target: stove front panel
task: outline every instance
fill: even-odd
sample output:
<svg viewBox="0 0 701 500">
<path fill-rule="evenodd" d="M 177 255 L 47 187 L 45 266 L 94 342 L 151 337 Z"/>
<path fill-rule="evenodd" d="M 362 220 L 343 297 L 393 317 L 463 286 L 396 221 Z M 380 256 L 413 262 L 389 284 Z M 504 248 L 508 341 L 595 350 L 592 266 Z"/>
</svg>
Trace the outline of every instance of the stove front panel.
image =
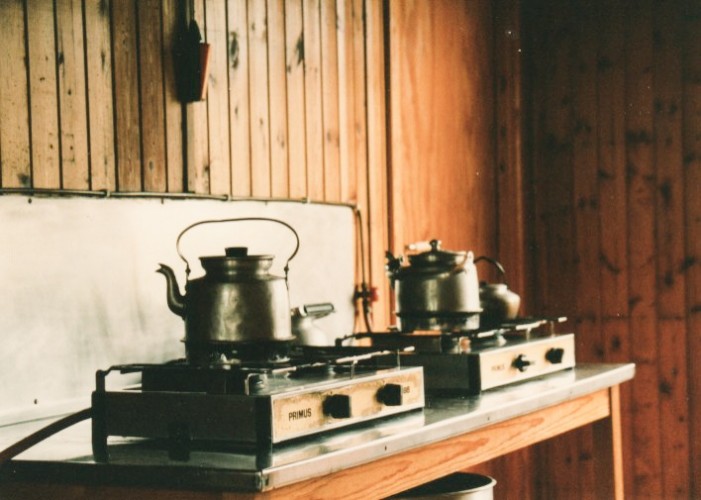
<svg viewBox="0 0 701 500">
<path fill-rule="evenodd" d="M 278 442 L 318 432 L 424 407 L 423 370 L 419 367 L 414 367 L 379 373 L 375 375 L 359 377 L 342 384 L 296 393 L 274 395 L 272 402 L 272 426 L 273 442 Z"/>
<path fill-rule="evenodd" d="M 479 360 L 479 372 L 480 388 L 484 390 L 548 374 L 575 366 L 575 352 L 574 334 L 563 334 L 555 336 L 539 338 L 532 340 L 521 341 L 498 348 L 484 350 L 478 354 Z"/>
<path fill-rule="evenodd" d="M 506 345 L 477 349 L 470 352 L 458 354 L 430 353 L 413 353 L 402 357 L 403 365 L 424 366 L 426 389 L 433 390 L 461 391 L 472 394 L 477 394 L 481 391 L 514 383 L 570 368 L 575 367 L 575 349 L 574 334 L 562 334 L 552 336 L 535 338 L 527 340 L 509 340 Z"/>
</svg>

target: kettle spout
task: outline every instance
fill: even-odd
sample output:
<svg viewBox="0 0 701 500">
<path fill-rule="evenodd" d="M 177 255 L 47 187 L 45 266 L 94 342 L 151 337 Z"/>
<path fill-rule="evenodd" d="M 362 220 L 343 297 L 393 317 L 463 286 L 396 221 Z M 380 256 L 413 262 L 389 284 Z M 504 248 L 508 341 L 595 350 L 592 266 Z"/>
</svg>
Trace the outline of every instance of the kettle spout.
<svg viewBox="0 0 701 500">
<path fill-rule="evenodd" d="M 166 278 L 167 282 L 167 302 L 170 310 L 177 315 L 184 317 L 185 311 L 185 297 L 180 292 L 175 274 L 169 266 L 162 264 L 161 263 L 159 268 L 156 272 L 163 274 Z"/>
</svg>

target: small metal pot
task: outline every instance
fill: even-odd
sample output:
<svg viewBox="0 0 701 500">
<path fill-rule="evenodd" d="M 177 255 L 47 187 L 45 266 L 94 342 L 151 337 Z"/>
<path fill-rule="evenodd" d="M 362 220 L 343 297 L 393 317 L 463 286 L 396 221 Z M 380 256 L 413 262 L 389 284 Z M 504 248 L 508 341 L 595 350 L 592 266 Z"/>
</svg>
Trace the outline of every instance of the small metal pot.
<svg viewBox="0 0 701 500">
<path fill-rule="evenodd" d="M 424 500 L 432 499 L 475 500 L 491 500 L 494 498 L 493 493 L 494 486 L 496 485 L 496 480 L 488 476 L 470 473 L 461 473 L 452 474 L 407 491 L 393 497 L 393 499 L 401 499 Z"/>
</svg>

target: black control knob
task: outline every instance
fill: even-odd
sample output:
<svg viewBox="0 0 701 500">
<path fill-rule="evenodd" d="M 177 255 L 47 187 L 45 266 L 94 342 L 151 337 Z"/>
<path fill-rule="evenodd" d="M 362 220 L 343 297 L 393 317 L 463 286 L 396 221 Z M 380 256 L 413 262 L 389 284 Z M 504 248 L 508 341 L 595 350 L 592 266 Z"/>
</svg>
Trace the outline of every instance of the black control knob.
<svg viewBox="0 0 701 500">
<path fill-rule="evenodd" d="M 564 355 L 565 351 L 563 348 L 551 348 L 546 352 L 545 356 L 546 360 L 553 364 L 559 364 L 563 362 Z"/>
<path fill-rule="evenodd" d="M 351 417 L 351 405 L 350 396 L 341 394 L 333 394 L 335 395 L 330 395 L 324 399 L 322 407 L 324 414 L 333 418 L 340 419 Z"/>
<path fill-rule="evenodd" d="M 401 406 L 403 403 L 403 387 L 399 384 L 386 384 L 377 391 L 376 396 L 377 401 L 387 406 Z"/>
<path fill-rule="evenodd" d="M 521 372 L 525 372 L 534 362 L 526 357 L 528 356 L 521 354 L 513 361 L 512 365 Z"/>
</svg>

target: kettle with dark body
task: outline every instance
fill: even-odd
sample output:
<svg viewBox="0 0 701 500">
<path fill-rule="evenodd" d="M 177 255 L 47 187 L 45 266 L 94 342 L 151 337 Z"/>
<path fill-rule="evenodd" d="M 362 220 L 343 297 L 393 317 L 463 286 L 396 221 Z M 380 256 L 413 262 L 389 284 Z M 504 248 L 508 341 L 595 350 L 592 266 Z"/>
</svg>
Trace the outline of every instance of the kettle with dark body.
<svg viewBox="0 0 701 500">
<path fill-rule="evenodd" d="M 261 344 L 287 342 L 292 340 L 289 298 L 286 277 L 275 276 L 269 272 L 275 258 L 271 255 L 249 255 L 246 247 L 233 247 L 225 249 L 225 255 L 199 257 L 205 272 L 204 276 L 186 281 L 184 296 L 180 291 L 175 274 L 170 267 L 162 264 L 157 271 L 164 275 L 167 281 L 167 299 L 170 310 L 185 320 L 185 340 L 189 361 L 206 362 L 208 351 L 216 351 L 217 347 L 256 343 Z M 287 263 L 294 257 L 299 246 L 299 240 L 295 231 L 285 223 L 275 219 L 255 218 L 243 218 L 200 222 L 187 227 L 178 238 L 178 244 L 184 233 L 197 225 L 208 223 L 259 220 L 278 222 L 288 227 L 295 235 L 297 246 Z"/>
<path fill-rule="evenodd" d="M 517 318 L 521 301 L 520 296 L 508 288 L 505 281 L 501 283 L 494 283 L 480 282 L 480 302 L 483 310 L 480 317 L 480 328 L 495 328 L 509 321 Z M 499 272 L 504 281 L 506 273 L 501 263 L 491 258 L 484 256 L 479 256 L 474 262 L 486 261 L 492 264 Z"/>
<path fill-rule="evenodd" d="M 399 329 L 404 332 L 410 332 L 418 330 L 439 330 L 444 331 L 471 330 L 479 328 L 479 314 L 481 310 L 479 299 L 479 282 L 472 252 L 464 251 L 448 251 L 440 249 L 440 240 L 431 240 L 429 251 L 408 255 L 409 265 L 403 265 L 403 257 L 395 257 L 388 251 L 386 255 L 387 261 L 386 268 L 395 292 L 395 312 L 397 316 Z"/>
</svg>

